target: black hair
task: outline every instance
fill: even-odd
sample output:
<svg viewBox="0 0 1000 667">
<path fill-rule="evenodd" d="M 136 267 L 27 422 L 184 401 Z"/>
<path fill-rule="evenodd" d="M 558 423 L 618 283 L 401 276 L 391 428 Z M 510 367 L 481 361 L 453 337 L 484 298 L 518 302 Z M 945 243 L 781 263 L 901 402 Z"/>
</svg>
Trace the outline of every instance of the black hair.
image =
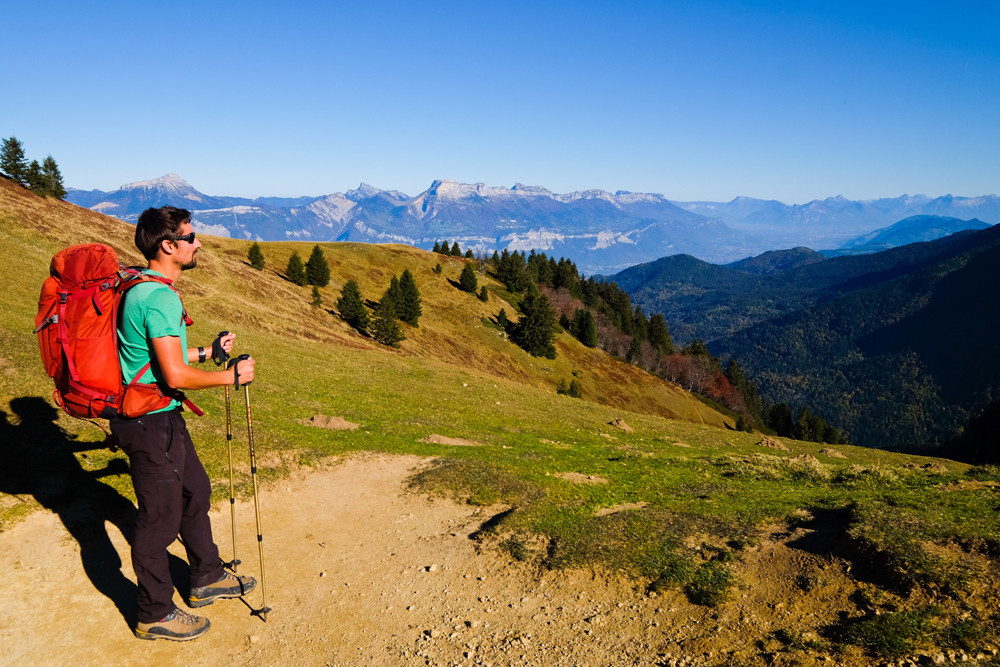
<svg viewBox="0 0 1000 667">
<path fill-rule="evenodd" d="M 188 210 L 169 206 L 165 206 L 158 208 L 147 208 L 138 218 L 135 235 L 135 245 L 148 261 L 156 258 L 161 242 L 177 235 L 182 223 L 191 221 L 191 215 Z"/>
</svg>

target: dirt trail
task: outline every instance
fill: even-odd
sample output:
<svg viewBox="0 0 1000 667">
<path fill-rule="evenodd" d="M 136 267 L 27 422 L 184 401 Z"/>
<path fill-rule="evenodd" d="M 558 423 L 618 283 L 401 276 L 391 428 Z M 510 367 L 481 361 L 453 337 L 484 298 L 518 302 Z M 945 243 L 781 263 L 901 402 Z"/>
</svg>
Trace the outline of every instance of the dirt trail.
<svg viewBox="0 0 1000 667">
<path fill-rule="evenodd" d="M 86 557 L 81 559 L 81 541 L 68 533 L 56 515 L 40 511 L 0 535 L 0 578 L 4 599 L 0 637 L 0 665 L 282 664 L 295 665 L 689 665 L 729 664 L 734 657 L 747 664 L 818 664 L 830 659 L 804 655 L 763 658 L 754 643 L 780 627 L 810 628 L 831 620 L 850 590 L 837 565 L 790 549 L 780 542 L 766 543 L 749 555 L 743 575 L 752 583 L 737 600 L 714 610 L 689 604 L 680 592 L 649 596 L 629 581 L 582 572 L 544 572 L 507 560 L 495 549 L 478 550 L 470 537 L 492 512 L 404 491 L 407 478 L 429 461 L 420 458 L 366 455 L 298 473 L 261 491 L 269 613 L 266 623 L 251 615 L 249 606 L 240 600 L 221 601 L 198 612 L 212 619 L 209 634 L 191 643 L 137 641 L 131 633 L 135 590 L 126 541 L 112 523 L 106 523 L 111 547 L 96 551 L 85 539 Z M 237 504 L 240 573 L 259 573 L 252 502 Z M 822 586 L 810 596 L 790 594 L 789 580 L 804 569 L 820 572 Z M 220 507 L 211 515 L 223 558 L 232 557 L 228 507 Z M 247 596 L 249 605 L 260 606 L 260 589 Z M 184 554 L 176 542 L 171 551 Z M 854 662 L 841 655 L 837 663 Z"/>
</svg>

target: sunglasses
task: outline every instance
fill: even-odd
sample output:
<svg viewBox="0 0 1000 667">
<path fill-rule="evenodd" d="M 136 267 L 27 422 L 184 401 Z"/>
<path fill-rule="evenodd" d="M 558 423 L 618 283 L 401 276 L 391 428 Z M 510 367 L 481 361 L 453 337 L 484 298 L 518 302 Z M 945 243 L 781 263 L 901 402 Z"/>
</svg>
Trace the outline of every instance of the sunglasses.
<svg viewBox="0 0 1000 667">
<path fill-rule="evenodd" d="M 173 237 L 170 237 L 170 240 L 175 241 L 184 241 L 187 243 L 191 244 L 195 242 L 196 233 L 193 231 L 185 235 Z"/>
</svg>

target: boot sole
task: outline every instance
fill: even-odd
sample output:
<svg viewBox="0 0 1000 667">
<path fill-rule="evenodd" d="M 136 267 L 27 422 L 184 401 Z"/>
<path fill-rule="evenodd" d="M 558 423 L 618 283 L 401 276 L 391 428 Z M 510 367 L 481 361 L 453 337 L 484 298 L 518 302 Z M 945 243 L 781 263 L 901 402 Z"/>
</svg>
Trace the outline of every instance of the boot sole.
<svg viewBox="0 0 1000 667">
<path fill-rule="evenodd" d="M 149 640 L 164 639 L 174 641 L 189 641 L 197 638 L 208 632 L 210 626 L 206 626 L 203 630 L 192 635 L 173 635 L 136 630 L 133 632 L 138 639 Z"/>
<path fill-rule="evenodd" d="M 216 600 L 225 599 L 232 599 L 242 597 L 242 594 L 221 594 L 209 598 L 199 599 L 189 599 L 189 607 L 198 608 L 213 604 Z"/>
<path fill-rule="evenodd" d="M 222 593 L 199 599 L 197 598 L 189 598 L 188 603 L 189 607 L 194 608 L 200 608 L 211 604 L 220 599 L 232 599 L 239 598 L 252 591 L 256 588 L 256 581 L 245 590 L 240 590 L 242 592 Z"/>
</svg>

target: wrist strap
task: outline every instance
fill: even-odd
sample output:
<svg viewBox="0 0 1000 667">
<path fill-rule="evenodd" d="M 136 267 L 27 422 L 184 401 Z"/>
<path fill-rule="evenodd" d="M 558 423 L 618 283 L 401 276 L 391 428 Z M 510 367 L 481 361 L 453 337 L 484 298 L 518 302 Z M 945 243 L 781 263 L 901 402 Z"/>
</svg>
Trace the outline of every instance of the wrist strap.
<svg viewBox="0 0 1000 667">
<path fill-rule="evenodd" d="M 206 351 L 204 347 L 199 346 L 198 348 L 199 360 L 200 363 L 204 363 L 206 360 Z"/>
</svg>

